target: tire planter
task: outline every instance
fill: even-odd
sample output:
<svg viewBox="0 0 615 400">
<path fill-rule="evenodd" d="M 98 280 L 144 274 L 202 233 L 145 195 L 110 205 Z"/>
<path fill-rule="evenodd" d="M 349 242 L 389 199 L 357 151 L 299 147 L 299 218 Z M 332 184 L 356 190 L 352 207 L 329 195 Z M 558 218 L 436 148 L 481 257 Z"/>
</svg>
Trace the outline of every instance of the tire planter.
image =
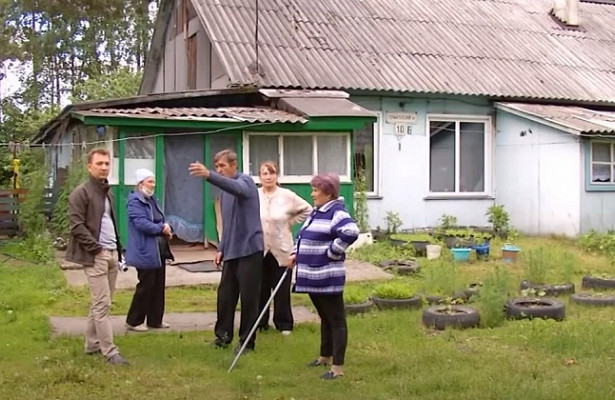
<svg viewBox="0 0 615 400">
<path fill-rule="evenodd" d="M 532 289 L 539 291 L 544 291 L 546 296 L 558 296 L 570 294 L 575 294 L 575 286 L 573 283 L 569 283 L 552 285 L 537 285 L 525 280 L 521 282 L 520 287 L 521 290 Z"/>
<path fill-rule="evenodd" d="M 573 294 L 570 298 L 571 302 L 578 304 L 590 306 L 603 306 L 601 307 L 610 306 L 615 306 L 615 294 L 609 295 L 602 293 L 579 293 L 577 294 Z"/>
<path fill-rule="evenodd" d="M 429 307 L 423 311 L 422 320 L 423 324 L 428 327 L 442 330 L 448 327 L 460 328 L 467 328 L 479 326 L 480 318 L 478 311 L 474 308 L 462 305 L 452 305 L 450 306 L 435 306 Z"/>
<path fill-rule="evenodd" d="M 415 296 L 405 299 L 396 299 L 380 298 L 372 295 L 371 301 L 375 304 L 377 308 L 382 310 L 391 309 L 404 309 L 422 308 L 422 300 L 419 296 Z"/>
<path fill-rule="evenodd" d="M 345 307 L 346 315 L 356 315 L 366 313 L 372 310 L 374 303 L 370 300 L 365 301 L 365 302 L 357 304 L 345 304 Z"/>
<path fill-rule="evenodd" d="M 582 278 L 582 288 L 607 289 L 615 289 L 615 278 L 611 277 L 612 278 L 606 278 L 590 276 L 589 275 Z"/>
<path fill-rule="evenodd" d="M 411 275 L 420 272 L 420 266 L 417 261 L 413 260 L 384 260 L 379 264 L 383 269 L 387 270 L 391 270 L 398 273 L 400 275 Z"/>
<path fill-rule="evenodd" d="M 400 247 L 404 247 L 408 245 L 409 243 L 408 241 L 397 239 L 390 238 L 389 241 L 391 245 Z"/>
<path fill-rule="evenodd" d="M 550 318 L 559 321 L 563 320 L 565 316 L 565 304 L 555 299 L 547 298 L 515 298 L 507 301 L 506 306 L 506 313 L 509 318 L 514 319 L 527 319 L 540 318 L 548 319 Z"/>
<path fill-rule="evenodd" d="M 425 299 L 428 305 L 441 305 L 445 303 L 449 298 L 452 300 L 462 300 L 465 302 L 469 298 L 465 292 L 456 292 L 453 296 L 433 295 L 425 295 Z"/>
</svg>

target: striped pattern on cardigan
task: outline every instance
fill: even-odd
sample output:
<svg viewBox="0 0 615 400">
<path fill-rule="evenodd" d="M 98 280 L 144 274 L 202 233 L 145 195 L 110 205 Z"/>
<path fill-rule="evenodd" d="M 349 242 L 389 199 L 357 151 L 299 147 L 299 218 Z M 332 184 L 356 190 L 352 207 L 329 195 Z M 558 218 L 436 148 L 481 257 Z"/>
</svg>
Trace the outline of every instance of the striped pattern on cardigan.
<svg viewBox="0 0 615 400">
<path fill-rule="evenodd" d="M 345 269 L 344 262 L 346 249 L 357 239 L 359 232 L 358 227 L 345 208 L 343 200 L 338 199 L 329 202 L 319 208 L 314 209 L 312 213 L 304 223 L 298 234 L 295 251 L 296 255 L 296 281 L 294 291 L 300 293 L 322 293 L 329 294 L 342 293 L 345 282 Z"/>
</svg>

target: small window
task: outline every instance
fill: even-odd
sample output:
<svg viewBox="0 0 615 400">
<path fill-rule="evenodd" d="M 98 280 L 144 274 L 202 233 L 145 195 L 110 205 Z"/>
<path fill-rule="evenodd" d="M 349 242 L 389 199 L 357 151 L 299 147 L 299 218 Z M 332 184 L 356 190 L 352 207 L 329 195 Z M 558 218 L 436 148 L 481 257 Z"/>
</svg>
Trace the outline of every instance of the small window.
<svg viewBox="0 0 615 400">
<path fill-rule="evenodd" d="M 247 151 L 248 161 L 245 165 L 246 172 L 254 177 L 258 177 L 260 164 L 265 161 L 273 161 L 277 163 L 280 171 L 279 176 L 281 182 L 309 182 L 312 176 L 318 173 L 329 172 L 337 173 L 342 180 L 348 181 L 350 168 L 349 164 L 350 138 L 348 134 L 324 134 L 304 135 L 247 134 Z"/>
<path fill-rule="evenodd" d="M 615 165 L 613 143 L 605 142 L 591 141 L 591 176 L 590 178 L 591 184 L 603 185 L 604 184 L 611 184 L 615 183 L 615 177 L 614 173 Z"/>
<path fill-rule="evenodd" d="M 484 194 L 488 192 L 487 184 L 490 176 L 489 163 L 489 157 L 487 151 L 489 139 L 489 126 L 487 120 L 475 120 L 441 119 L 435 117 L 429 120 L 429 138 L 430 170 L 429 191 L 433 193 L 472 194 Z"/>
</svg>

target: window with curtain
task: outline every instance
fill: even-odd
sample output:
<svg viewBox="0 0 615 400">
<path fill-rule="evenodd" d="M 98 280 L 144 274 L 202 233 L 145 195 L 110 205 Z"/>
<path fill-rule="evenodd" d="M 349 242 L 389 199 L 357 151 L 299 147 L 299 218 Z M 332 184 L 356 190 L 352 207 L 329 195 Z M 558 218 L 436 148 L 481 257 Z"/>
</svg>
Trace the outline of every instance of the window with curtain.
<svg viewBox="0 0 615 400">
<path fill-rule="evenodd" d="M 611 142 L 592 141 L 591 144 L 591 184 L 611 184 L 615 183 L 615 164 L 613 143 Z"/>
<path fill-rule="evenodd" d="M 155 137 L 142 138 L 140 134 L 131 135 L 126 138 L 125 143 L 124 172 L 124 181 L 125 185 L 136 185 L 135 171 L 140 168 L 146 168 L 155 173 L 155 155 L 156 151 L 155 146 Z"/>
<path fill-rule="evenodd" d="M 430 159 L 430 192 L 439 193 L 486 193 L 487 159 L 485 152 L 488 135 L 487 122 L 483 121 L 461 120 L 442 120 L 434 119 L 429 121 Z"/>
<path fill-rule="evenodd" d="M 348 134 L 319 133 L 310 135 L 286 134 L 282 135 L 260 134 L 250 134 L 247 141 L 249 158 L 246 169 L 252 176 L 258 176 L 259 167 L 262 162 L 270 160 L 274 161 L 278 164 L 280 172 L 280 180 L 288 182 L 301 182 L 307 180 L 317 173 L 328 172 L 337 173 L 343 179 L 349 180 L 350 138 Z"/>
</svg>

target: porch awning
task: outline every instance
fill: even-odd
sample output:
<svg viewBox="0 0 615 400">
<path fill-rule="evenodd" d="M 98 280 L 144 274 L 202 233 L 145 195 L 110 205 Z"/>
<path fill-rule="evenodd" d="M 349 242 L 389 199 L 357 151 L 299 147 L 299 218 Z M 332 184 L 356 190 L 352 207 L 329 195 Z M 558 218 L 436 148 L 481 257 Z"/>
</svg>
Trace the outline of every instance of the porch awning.
<svg viewBox="0 0 615 400">
<path fill-rule="evenodd" d="M 600 111 L 574 106 L 543 105 L 539 104 L 519 103 L 506 103 L 500 102 L 494 104 L 497 109 L 539 122 L 576 135 L 615 135 L 615 112 L 611 111 Z"/>
</svg>

